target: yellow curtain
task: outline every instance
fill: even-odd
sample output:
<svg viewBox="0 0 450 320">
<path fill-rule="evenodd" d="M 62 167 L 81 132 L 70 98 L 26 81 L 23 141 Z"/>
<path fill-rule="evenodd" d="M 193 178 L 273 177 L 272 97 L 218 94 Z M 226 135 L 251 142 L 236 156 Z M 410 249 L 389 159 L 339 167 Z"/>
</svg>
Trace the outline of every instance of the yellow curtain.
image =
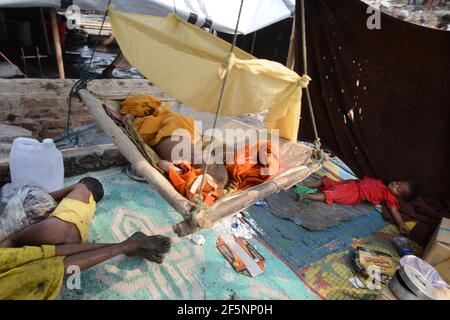
<svg viewBox="0 0 450 320">
<path fill-rule="evenodd" d="M 308 85 L 310 79 L 307 75 L 301 76 L 278 63 L 266 60 L 258 59 L 238 48 L 234 49 L 234 55 L 229 56 L 230 44 L 201 29 L 182 20 L 173 14 L 163 17 L 124 13 L 110 10 L 110 22 L 119 45 L 127 60 L 151 81 L 170 96 L 199 111 L 215 113 L 223 80 L 226 70 L 229 72 L 222 108 L 221 115 L 237 115 L 247 113 L 255 113 L 268 110 L 264 121 L 267 128 L 278 129 L 281 137 L 296 141 L 300 118 L 301 89 Z"/>
</svg>

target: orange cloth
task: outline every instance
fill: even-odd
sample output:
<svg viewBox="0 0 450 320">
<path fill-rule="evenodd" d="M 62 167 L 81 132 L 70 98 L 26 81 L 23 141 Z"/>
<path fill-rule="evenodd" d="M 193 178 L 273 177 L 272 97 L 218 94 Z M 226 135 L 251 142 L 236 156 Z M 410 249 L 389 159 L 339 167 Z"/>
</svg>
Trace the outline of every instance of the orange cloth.
<svg viewBox="0 0 450 320">
<path fill-rule="evenodd" d="M 232 162 L 226 165 L 226 169 L 231 177 L 232 185 L 238 190 L 242 190 L 265 182 L 278 173 L 280 166 L 279 147 L 270 141 L 261 140 L 253 144 L 246 144 L 244 148 L 237 151 L 234 155 Z"/>
<path fill-rule="evenodd" d="M 135 95 L 127 98 L 127 99 L 120 103 L 122 107 L 120 111 L 123 114 L 129 114 L 133 115 L 137 117 L 143 117 L 151 115 L 161 106 L 161 102 L 157 98 L 150 95 Z"/>
<path fill-rule="evenodd" d="M 155 97 L 148 95 L 131 96 L 120 103 L 122 107 L 120 111 L 123 114 L 130 114 L 137 117 L 133 123 L 136 130 L 147 144 L 152 147 L 158 143 L 162 138 L 174 135 L 179 136 L 188 136 L 194 144 L 199 138 L 195 130 L 193 117 L 184 116 L 177 112 L 172 112 L 169 105 L 163 104 Z M 185 129 L 181 131 L 178 129 Z"/>
<path fill-rule="evenodd" d="M 181 169 L 181 172 L 177 172 L 174 167 L 170 167 L 168 173 L 169 179 L 177 191 L 191 201 L 196 202 L 201 185 L 202 173 L 202 169 L 195 169 L 188 161 L 182 161 L 176 166 Z M 216 185 L 212 176 L 206 175 L 204 188 L 202 193 L 203 203 L 211 205 L 224 194 L 223 189 Z"/>
<path fill-rule="evenodd" d="M 174 134 L 178 136 L 184 136 L 188 135 L 194 144 L 199 138 L 194 126 L 194 118 L 181 115 L 180 113 L 172 112 L 167 104 L 163 104 L 155 97 L 148 95 L 136 95 L 128 98 L 121 103 L 121 113 L 133 115 L 137 117 L 133 123 L 136 130 L 148 145 L 153 146 L 159 142 L 162 138 L 173 135 L 174 131 L 178 129 L 185 129 L 184 133 L 180 132 Z M 242 190 L 264 182 L 278 173 L 280 167 L 278 146 L 269 141 L 261 140 L 251 145 L 247 144 L 242 150 L 238 150 L 234 155 L 231 163 L 227 164 L 226 168 L 231 177 L 232 185 L 238 190 Z M 191 201 L 195 202 L 200 188 L 202 173 L 202 169 L 195 169 L 188 161 L 184 161 L 177 166 L 183 171 L 177 172 L 174 168 L 170 168 L 168 173 L 169 179 L 177 191 Z M 210 205 L 223 195 L 223 189 L 217 186 L 213 178 L 208 174 L 203 192 L 203 203 Z"/>
</svg>

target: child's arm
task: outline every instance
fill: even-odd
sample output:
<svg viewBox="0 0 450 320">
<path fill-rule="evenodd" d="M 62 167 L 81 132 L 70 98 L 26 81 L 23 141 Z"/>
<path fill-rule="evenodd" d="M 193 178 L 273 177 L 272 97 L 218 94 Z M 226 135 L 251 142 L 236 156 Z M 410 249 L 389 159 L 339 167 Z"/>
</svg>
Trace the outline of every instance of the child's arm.
<svg viewBox="0 0 450 320">
<path fill-rule="evenodd" d="M 158 160 L 157 166 L 165 172 L 167 173 L 169 172 L 169 168 L 171 168 L 175 169 L 175 171 L 179 172 L 182 170 L 175 166 L 174 163 L 164 160 L 160 160 L 159 162 Z"/>
<path fill-rule="evenodd" d="M 73 184 L 73 185 L 51 192 L 50 194 L 54 199 L 57 202 L 59 202 L 64 198 L 71 192 L 72 192 L 77 184 Z"/>
<path fill-rule="evenodd" d="M 390 207 L 389 208 L 391 214 L 398 226 L 401 234 L 408 235 L 410 232 L 409 228 L 408 228 L 404 222 L 398 209 L 394 206 Z"/>
</svg>

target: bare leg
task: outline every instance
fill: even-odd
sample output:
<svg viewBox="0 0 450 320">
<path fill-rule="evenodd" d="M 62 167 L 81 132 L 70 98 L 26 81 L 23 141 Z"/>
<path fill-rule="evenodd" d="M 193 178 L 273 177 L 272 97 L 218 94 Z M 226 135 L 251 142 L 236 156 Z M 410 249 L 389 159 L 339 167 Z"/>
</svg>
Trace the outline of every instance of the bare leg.
<svg viewBox="0 0 450 320">
<path fill-rule="evenodd" d="M 166 253 L 170 250 L 171 244 L 170 238 L 163 236 L 159 235 L 151 236 L 147 236 L 141 232 L 136 232 L 129 238 L 124 241 L 136 241 L 140 244 L 140 248 L 137 250 L 148 250 L 162 253 Z M 88 243 L 86 244 L 70 244 L 58 245 L 56 255 L 59 256 L 67 256 L 79 253 L 98 249 L 113 245 L 114 244 L 106 244 Z"/>
<path fill-rule="evenodd" d="M 311 194 L 303 194 L 302 197 L 303 200 L 306 199 L 314 201 L 325 202 L 325 194 L 320 192 L 319 193 Z"/>
<path fill-rule="evenodd" d="M 123 242 L 118 244 L 94 244 L 72 245 L 61 245 L 56 247 L 56 256 L 65 256 L 64 263 L 66 271 L 68 266 L 75 265 L 83 270 L 100 263 L 119 254 L 126 254 L 130 256 L 140 256 L 148 260 L 159 263 L 163 262 L 165 255 L 170 249 L 170 239 L 162 236 L 147 236 L 142 233 L 138 232 Z"/>
<path fill-rule="evenodd" d="M 178 160 L 185 160 L 194 165 L 203 163 L 202 158 L 202 154 L 200 146 L 192 144 L 191 140 L 186 137 L 177 136 L 177 140 L 172 141 L 172 137 L 166 137 L 161 139 L 161 141 L 152 147 L 161 159 L 171 162 Z M 180 151 L 175 153 L 175 150 Z M 187 154 L 184 153 L 186 150 Z"/>
<path fill-rule="evenodd" d="M 136 241 L 128 243 L 124 242 L 118 244 L 108 245 L 104 247 L 88 251 L 78 253 L 67 256 L 65 256 L 64 261 L 64 265 L 66 271 L 69 266 L 75 265 L 79 267 L 81 271 L 85 270 L 89 268 L 113 257 L 120 254 L 130 254 L 136 251 L 139 247 L 138 243 Z M 67 248 L 58 248 L 61 246 L 57 246 L 56 253 L 57 251 L 57 255 L 62 255 Z"/>
<path fill-rule="evenodd" d="M 305 182 L 303 183 L 306 187 L 313 188 L 320 188 L 322 185 L 322 179 L 316 179 L 318 180 L 314 180 L 309 182 Z"/>
<path fill-rule="evenodd" d="M 95 244 L 89 243 L 91 244 L 69 244 L 57 245 L 55 251 L 55 255 L 58 256 L 69 256 L 89 251 L 97 250 L 105 247 L 115 245 L 113 244 Z"/>
</svg>

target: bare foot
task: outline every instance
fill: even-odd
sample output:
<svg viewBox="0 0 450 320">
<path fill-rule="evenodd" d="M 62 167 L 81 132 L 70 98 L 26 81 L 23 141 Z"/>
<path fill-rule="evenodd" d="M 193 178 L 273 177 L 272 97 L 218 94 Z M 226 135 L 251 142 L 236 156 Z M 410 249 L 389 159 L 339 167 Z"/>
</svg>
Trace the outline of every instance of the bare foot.
<svg viewBox="0 0 450 320">
<path fill-rule="evenodd" d="M 135 232 L 134 234 L 124 241 L 124 243 L 130 243 L 137 244 L 139 248 L 143 240 L 148 237 L 143 233 L 141 232 Z"/>
<path fill-rule="evenodd" d="M 154 262 L 158 263 L 162 263 L 165 257 L 165 253 L 169 252 L 171 247 L 171 243 L 170 238 L 163 236 L 159 235 L 153 236 L 147 236 L 141 232 L 137 232 L 124 242 L 129 242 L 136 245 L 136 249 L 131 251 L 127 256 L 140 256 L 145 259 Z"/>
<path fill-rule="evenodd" d="M 138 249 L 135 254 L 145 259 L 155 263 L 162 264 L 165 258 L 165 254 L 155 251 L 148 249 Z"/>
<path fill-rule="evenodd" d="M 141 245 L 141 249 L 145 249 L 155 251 L 163 254 L 169 252 L 169 251 L 171 247 L 171 243 L 170 238 L 164 236 L 158 235 L 154 236 L 148 236 L 144 239 L 142 240 Z"/>
</svg>

